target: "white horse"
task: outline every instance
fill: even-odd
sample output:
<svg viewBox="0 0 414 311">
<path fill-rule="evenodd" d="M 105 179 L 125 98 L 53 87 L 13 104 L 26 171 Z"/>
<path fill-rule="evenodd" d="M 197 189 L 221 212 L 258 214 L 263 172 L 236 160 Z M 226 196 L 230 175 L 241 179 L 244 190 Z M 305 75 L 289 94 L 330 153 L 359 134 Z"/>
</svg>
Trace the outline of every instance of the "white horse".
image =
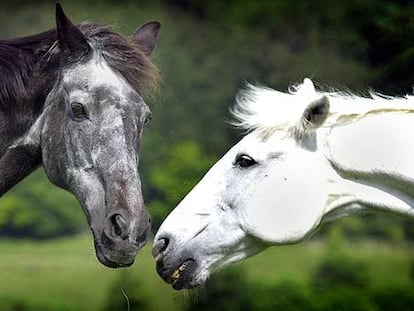
<svg viewBox="0 0 414 311">
<path fill-rule="evenodd" d="M 369 210 L 389 212 L 414 217 L 414 96 L 394 98 L 371 94 L 369 99 L 341 93 L 324 93 L 316 91 L 311 80 L 305 79 L 303 83 L 287 93 L 251 86 L 239 96 L 233 111 L 237 126 L 248 131 L 247 135 L 218 161 L 198 184 L 169 215 L 161 226 L 155 238 L 153 254 L 157 262 L 157 271 L 163 279 L 177 289 L 194 287 L 204 282 L 212 271 L 253 255 L 272 245 L 282 245 L 300 242 L 312 234 L 321 224 L 344 216 Z"/>
</svg>

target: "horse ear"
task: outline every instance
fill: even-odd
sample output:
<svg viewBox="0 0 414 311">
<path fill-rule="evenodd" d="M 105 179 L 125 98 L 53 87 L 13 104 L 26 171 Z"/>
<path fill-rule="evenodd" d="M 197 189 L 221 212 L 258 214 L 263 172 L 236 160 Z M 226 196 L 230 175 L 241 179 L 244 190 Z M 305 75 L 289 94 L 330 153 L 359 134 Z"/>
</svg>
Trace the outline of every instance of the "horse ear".
<svg viewBox="0 0 414 311">
<path fill-rule="evenodd" d="M 311 131 L 319 127 L 324 123 L 327 118 L 329 114 L 330 105 L 328 97 L 324 95 L 320 98 L 310 103 L 305 109 L 302 116 L 300 121 L 300 125 L 304 131 Z"/>
<path fill-rule="evenodd" d="M 150 55 L 154 49 L 157 43 L 158 39 L 159 31 L 161 26 L 161 22 L 156 21 L 145 23 L 145 24 L 137 28 L 132 38 L 133 41 L 140 46 L 145 55 Z"/>
<path fill-rule="evenodd" d="M 307 78 L 305 78 L 302 85 L 301 90 L 308 93 L 315 93 L 315 88 L 313 83 L 311 79 Z"/>
<path fill-rule="evenodd" d="M 66 51 L 75 56 L 82 56 L 86 55 L 90 52 L 91 48 L 82 32 L 73 24 L 65 14 L 60 3 L 56 3 L 56 19 L 57 35 L 60 48 L 64 51 Z"/>
</svg>

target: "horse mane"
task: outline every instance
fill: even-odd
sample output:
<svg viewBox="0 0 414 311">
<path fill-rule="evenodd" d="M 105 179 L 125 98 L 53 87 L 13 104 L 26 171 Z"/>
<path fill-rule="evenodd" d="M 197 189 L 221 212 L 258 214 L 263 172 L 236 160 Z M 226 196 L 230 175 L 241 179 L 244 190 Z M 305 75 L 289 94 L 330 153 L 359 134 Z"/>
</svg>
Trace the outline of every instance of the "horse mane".
<svg viewBox="0 0 414 311">
<path fill-rule="evenodd" d="M 246 89 L 241 91 L 236 98 L 235 105 L 231 110 L 234 120 L 230 123 L 234 126 L 247 132 L 258 132 L 266 137 L 276 132 L 288 132 L 299 123 L 307 105 L 323 96 L 327 96 L 330 103 L 329 114 L 322 127 L 330 127 L 359 119 L 368 114 L 375 113 L 395 111 L 404 112 L 414 112 L 414 96 L 410 95 L 402 97 L 395 97 L 387 96 L 374 92 L 370 92 L 368 97 L 363 97 L 347 92 L 331 91 L 324 92 L 315 89 L 310 79 L 306 79 L 300 84 L 291 86 L 288 92 L 281 92 L 266 87 L 247 85 Z"/>
<path fill-rule="evenodd" d="M 157 89 L 159 78 L 159 72 L 148 56 L 144 54 L 139 45 L 115 32 L 108 25 L 97 25 L 89 22 L 85 22 L 79 25 L 79 28 L 86 37 L 92 48 L 102 56 L 110 67 L 124 77 L 129 84 L 139 93 L 143 93 L 150 94 Z"/>
<path fill-rule="evenodd" d="M 28 98 L 45 96 L 52 88 L 60 63 L 59 59 L 60 51 L 57 42 L 57 33 L 55 29 L 30 36 L 10 39 L 0 40 L 0 110 L 6 111 L 15 109 L 15 103 L 25 104 Z M 84 22 L 78 26 L 94 50 L 101 55 L 112 69 L 120 74 L 139 93 L 149 93 L 155 91 L 159 75 L 157 69 L 143 52 L 137 44 L 115 32 L 108 26 L 97 25 L 89 22 Z M 42 101 L 37 105 L 43 105 Z"/>
<path fill-rule="evenodd" d="M 56 37 L 56 32 L 50 31 L 27 37 L 23 37 L 5 40 L 0 40 L 0 110 L 9 110 L 15 108 L 14 103 L 19 102 L 26 103 L 27 99 L 31 97 L 36 88 L 37 91 L 40 85 L 45 84 L 45 80 L 49 79 L 42 73 L 47 67 L 56 70 L 60 64 L 54 59 L 49 59 L 49 64 L 46 66 L 46 62 L 42 61 L 42 54 L 44 47 L 52 43 L 52 36 Z"/>
</svg>

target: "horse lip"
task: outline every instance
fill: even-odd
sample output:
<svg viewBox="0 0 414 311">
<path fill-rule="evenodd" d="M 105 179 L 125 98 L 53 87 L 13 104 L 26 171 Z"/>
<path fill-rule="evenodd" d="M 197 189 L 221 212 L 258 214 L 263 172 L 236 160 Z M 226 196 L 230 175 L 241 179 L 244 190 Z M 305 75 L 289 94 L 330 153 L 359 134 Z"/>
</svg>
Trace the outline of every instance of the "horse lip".
<svg viewBox="0 0 414 311">
<path fill-rule="evenodd" d="M 107 259 L 104 257 L 102 258 L 98 257 L 99 261 L 104 265 L 107 267 L 112 268 L 120 268 L 125 267 L 125 268 L 130 266 L 135 262 L 133 261 L 131 262 L 126 264 L 120 263 L 116 263 Z"/>
<path fill-rule="evenodd" d="M 127 263 L 119 263 L 109 260 L 104 254 L 101 246 L 100 245 L 96 245 L 96 251 L 97 257 L 99 261 L 100 262 L 107 267 L 112 268 L 124 268 L 129 267 L 133 265 L 135 260 L 133 259 L 131 262 Z"/>
<path fill-rule="evenodd" d="M 188 258 L 181 263 L 166 280 L 166 282 L 172 285 L 172 286 L 175 290 L 179 290 L 189 286 L 189 281 L 191 280 L 191 276 L 195 269 L 195 260 L 191 258 Z"/>
</svg>

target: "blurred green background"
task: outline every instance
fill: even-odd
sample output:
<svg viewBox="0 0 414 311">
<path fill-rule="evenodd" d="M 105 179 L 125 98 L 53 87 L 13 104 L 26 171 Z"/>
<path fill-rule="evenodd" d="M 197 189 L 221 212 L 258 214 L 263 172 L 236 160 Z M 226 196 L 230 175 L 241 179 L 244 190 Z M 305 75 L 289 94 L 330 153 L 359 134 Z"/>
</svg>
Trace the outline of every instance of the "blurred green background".
<svg viewBox="0 0 414 311">
<path fill-rule="evenodd" d="M 332 87 L 365 94 L 369 88 L 391 95 L 411 94 L 414 78 L 414 1 L 357 0 L 337 1 L 292 1 L 194 0 L 108 1 L 62 1 L 65 11 L 77 23 L 86 20 L 113 25 L 116 30 L 126 35 L 132 34 L 138 25 L 150 20 L 161 20 L 162 26 L 159 44 L 152 58 L 161 70 L 163 81 L 158 95 L 148 101 L 153 112 L 153 120 L 145 132 L 140 165 L 145 198 L 154 222 L 154 231 L 166 215 L 224 152 L 239 139 L 241 135 L 226 123 L 230 118 L 228 110 L 238 90 L 247 82 L 258 83 L 282 90 L 306 77 L 312 77 L 321 88 Z M 414 222 L 386 215 L 371 215 L 363 217 L 350 217 L 325 226 L 309 241 L 298 245 L 271 248 L 263 253 L 216 274 L 203 288 L 191 291 L 175 292 L 156 275 L 149 244 L 138 257 L 134 267 L 122 270 L 111 270 L 100 265 L 95 258 L 92 240 L 83 213 L 73 197 L 51 185 L 40 169 L 0 199 L 0 310 L 214 310 L 412 310 L 414 305 Z M 29 1 L 0 2 L 0 38 L 28 35 L 54 27 L 54 1 Z"/>
</svg>

